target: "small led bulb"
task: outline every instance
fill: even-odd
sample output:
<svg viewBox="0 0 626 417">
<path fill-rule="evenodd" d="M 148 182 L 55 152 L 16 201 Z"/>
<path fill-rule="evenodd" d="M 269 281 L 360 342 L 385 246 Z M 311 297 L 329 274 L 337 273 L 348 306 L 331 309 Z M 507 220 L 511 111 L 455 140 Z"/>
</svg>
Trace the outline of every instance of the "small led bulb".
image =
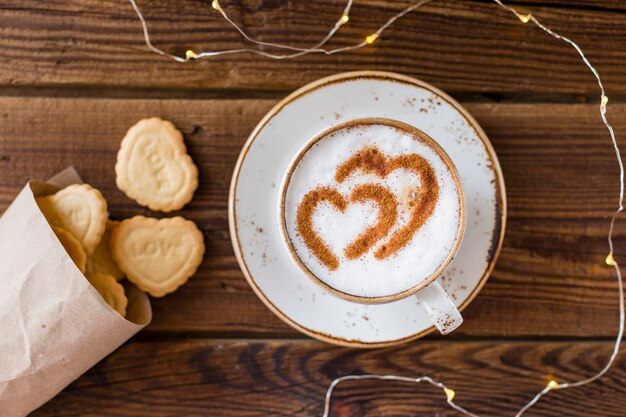
<svg viewBox="0 0 626 417">
<path fill-rule="evenodd" d="M 212 2 L 212 6 L 215 10 L 222 11 L 221 6 L 218 0 L 213 0 Z"/>
<path fill-rule="evenodd" d="M 198 57 L 198 55 L 192 50 L 188 50 L 185 52 L 185 56 L 187 60 L 192 59 L 194 59 Z"/>
<path fill-rule="evenodd" d="M 532 16 L 531 14 L 517 14 L 517 16 L 520 20 L 520 21 L 524 23 L 528 23 L 531 20 Z"/>
<path fill-rule="evenodd" d="M 349 16 L 346 14 L 344 14 L 340 19 L 340 23 L 343 24 L 347 23 L 349 20 Z"/>
<path fill-rule="evenodd" d="M 455 396 L 455 391 L 447 387 L 443 389 L 446 395 L 448 403 L 449 402 L 453 400 Z"/>
<path fill-rule="evenodd" d="M 615 260 L 612 253 L 609 253 L 606 258 L 605 261 L 607 265 L 611 266 L 615 266 L 616 264 Z"/>
<path fill-rule="evenodd" d="M 559 386 L 558 382 L 554 380 L 550 380 L 547 386 L 550 390 L 553 390 L 558 388 Z"/>
<path fill-rule="evenodd" d="M 374 33 L 370 35 L 368 35 L 365 39 L 366 43 L 371 45 L 372 44 L 378 39 L 379 35 L 378 33 Z"/>
</svg>

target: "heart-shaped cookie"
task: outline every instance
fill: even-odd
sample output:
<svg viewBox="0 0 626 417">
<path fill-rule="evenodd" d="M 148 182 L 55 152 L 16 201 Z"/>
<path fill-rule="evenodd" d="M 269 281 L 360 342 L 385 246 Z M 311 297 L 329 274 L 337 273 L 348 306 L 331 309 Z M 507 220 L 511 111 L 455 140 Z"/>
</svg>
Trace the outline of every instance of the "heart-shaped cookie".
<svg viewBox="0 0 626 417">
<path fill-rule="evenodd" d="M 186 149 L 181 132 L 176 129 L 172 123 L 158 118 L 151 118 L 142 120 L 129 129 L 121 144 L 117 157 L 117 162 L 115 167 L 117 187 L 130 198 L 151 209 L 166 212 L 180 209 L 191 200 L 198 185 L 198 171 Z"/>
<path fill-rule="evenodd" d="M 337 182 L 341 183 L 358 170 L 384 178 L 394 171 L 400 169 L 404 169 L 416 173 L 421 178 L 421 185 L 411 193 L 409 204 L 411 211 L 410 219 L 404 227 L 398 230 L 383 244 L 377 249 L 374 255 L 377 259 L 383 259 L 393 254 L 405 246 L 417 231 L 428 219 L 433 213 L 439 194 L 439 188 L 435 172 L 430 164 L 422 156 L 415 154 L 408 154 L 395 157 L 388 157 L 375 147 L 368 147 L 359 151 L 343 163 L 337 168 L 335 178 Z"/>
<path fill-rule="evenodd" d="M 123 317 L 125 317 L 128 303 L 124 288 L 113 276 L 105 274 L 95 273 L 87 276 L 87 279 L 107 303 Z"/>
<path fill-rule="evenodd" d="M 397 204 L 395 196 L 386 188 L 376 184 L 366 184 L 355 187 L 348 202 L 337 190 L 329 187 L 321 187 L 308 192 L 304 197 L 297 210 L 297 227 L 305 243 L 317 258 L 332 271 L 339 267 L 339 260 L 318 234 L 313 225 L 313 216 L 316 206 L 324 201 L 331 204 L 341 212 L 345 211 L 349 202 L 358 202 L 362 203 L 371 200 L 375 202 L 379 209 L 379 215 L 376 224 L 366 229 L 351 243 L 344 250 L 345 256 L 349 259 L 354 259 L 365 253 L 381 239 L 387 235 L 396 222 L 397 214 Z"/>
<path fill-rule="evenodd" d="M 85 274 L 87 259 L 87 255 L 81 243 L 70 233 L 58 227 L 52 226 L 52 229 L 68 255 L 80 271 L 81 273 Z"/>
<path fill-rule="evenodd" d="M 87 254 L 91 254 L 99 242 L 105 230 L 107 217 L 107 205 L 106 201 L 100 192 L 87 184 L 78 184 L 68 186 L 49 196 L 39 197 L 36 200 L 41 211 L 51 225 L 59 227 L 71 233 L 81 243 Z"/>
<path fill-rule="evenodd" d="M 123 221 L 113 230 L 111 238 L 111 248 L 113 257 L 122 271 L 126 273 L 128 279 L 140 288 L 155 297 L 160 297 L 172 292 L 187 281 L 195 272 L 202 260 L 205 249 L 203 235 L 193 222 L 177 217 L 158 220 L 141 216 L 137 216 Z"/>
<path fill-rule="evenodd" d="M 110 241 L 112 230 L 121 222 L 117 221 L 107 220 L 106 225 L 106 229 L 99 243 L 91 255 L 87 258 L 86 265 L 86 273 L 88 274 L 99 273 L 113 276 L 118 281 L 123 279 L 125 275 L 119 268 L 112 256 L 110 246 Z"/>
</svg>

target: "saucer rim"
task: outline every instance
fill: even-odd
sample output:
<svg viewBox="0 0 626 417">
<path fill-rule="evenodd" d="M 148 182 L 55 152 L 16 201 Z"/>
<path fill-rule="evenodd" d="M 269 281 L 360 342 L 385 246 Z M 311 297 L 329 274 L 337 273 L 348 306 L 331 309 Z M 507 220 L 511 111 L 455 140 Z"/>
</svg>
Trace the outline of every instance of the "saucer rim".
<svg viewBox="0 0 626 417">
<path fill-rule="evenodd" d="M 493 238 L 489 250 L 490 260 L 480 280 L 467 297 L 458 307 L 458 311 L 463 311 L 474 299 L 483 287 L 491 274 L 500 255 L 506 228 L 507 210 L 506 190 L 502 171 L 495 151 L 489 139 L 480 125 L 456 100 L 437 88 L 421 80 L 394 72 L 365 70 L 339 73 L 316 80 L 299 88 L 281 100 L 268 111 L 251 132 L 243 146 L 234 168 L 229 189 L 228 210 L 229 231 L 233 248 L 237 262 L 246 280 L 259 299 L 277 316 L 284 322 L 302 333 L 321 341 L 345 347 L 374 348 L 393 346 L 421 338 L 435 330 L 433 325 L 417 333 L 403 338 L 379 342 L 365 342 L 354 339 L 345 339 L 310 329 L 297 323 L 273 304 L 257 285 L 243 257 L 241 243 L 239 237 L 235 211 L 237 185 L 242 166 L 251 146 L 261 131 L 280 111 L 295 100 L 320 88 L 339 83 L 360 79 L 391 81 L 423 88 L 439 96 L 458 111 L 475 131 L 485 147 L 496 177 L 496 197 L 500 214 L 494 228 L 500 230 L 495 243 Z"/>
</svg>

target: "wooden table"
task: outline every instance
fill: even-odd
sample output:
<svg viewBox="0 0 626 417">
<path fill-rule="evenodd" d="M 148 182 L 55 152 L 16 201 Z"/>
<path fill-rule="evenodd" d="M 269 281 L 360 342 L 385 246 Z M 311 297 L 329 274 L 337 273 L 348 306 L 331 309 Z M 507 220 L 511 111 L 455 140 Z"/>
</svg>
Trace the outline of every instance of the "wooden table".
<svg viewBox="0 0 626 417">
<path fill-rule="evenodd" d="M 207 255 L 196 276 L 173 295 L 153 301 L 154 322 L 34 414 L 38 416 L 321 416 L 326 385 L 337 376 L 353 373 L 391 373 L 409 376 L 430 374 L 456 389 L 458 403 L 486 416 L 511 415 L 552 377 L 562 381 L 586 377 L 602 367 L 609 355 L 618 324 L 617 291 L 613 269 L 604 265 L 609 215 L 618 203 L 618 169 L 607 133 L 599 120 L 597 85 L 574 51 L 484 0 L 437 1 L 400 21 L 371 48 L 335 56 L 308 56 L 292 61 L 277 62 L 248 55 L 230 56 L 182 65 L 146 51 L 137 17 L 126 0 L 43 1 L 3 0 L 0 5 L 0 209 L 5 209 L 29 179 L 44 179 L 72 164 L 88 182 L 103 191 L 114 217 L 154 214 L 130 201 L 115 187 L 113 170 L 118 145 L 126 130 L 142 117 L 161 116 L 178 125 L 200 170 L 200 185 L 194 200 L 180 213 L 196 222 L 206 235 Z M 450 337 L 432 335 L 407 345 L 378 350 L 342 349 L 304 337 L 279 320 L 256 298 L 241 274 L 231 248 L 226 209 L 231 172 L 243 142 L 263 114 L 290 91 L 321 76 L 356 69 L 390 70 L 418 77 L 441 88 L 463 103 L 484 127 L 499 156 L 508 190 L 509 220 L 501 257 L 487 285 L 465 312 L 466 323 Z M 524 0 L 519 6 L 580 43 L 603 76 L 611 100 L 609 114 L 620 139 L 626 132 L 626 5 L 620 0 Z M 263 39 L 309 46 L 326 32 L 342 8 L 341 1 L 222 1 L 234 19 Z M 156 45 L 174 53 L 241 46 L 242 42 L 204 1 L 140 1 Z M 454 416 L 439 390 L 410 384 L 347 383 L 338 390 L 332 416 Z M 626 355 L 620 355 L 613 370 L 598 383 L 576 390 L 551 393 L 528 416 L 624 416 L 626 407 Z M 349 24 L 341 30 L 334 45 L 344 45 L 361 38 L 408 2 L 358 0 Z M 616 231 L 617 257 L 626 250 L 626 233 L 621 222 Z"/>
</svg>

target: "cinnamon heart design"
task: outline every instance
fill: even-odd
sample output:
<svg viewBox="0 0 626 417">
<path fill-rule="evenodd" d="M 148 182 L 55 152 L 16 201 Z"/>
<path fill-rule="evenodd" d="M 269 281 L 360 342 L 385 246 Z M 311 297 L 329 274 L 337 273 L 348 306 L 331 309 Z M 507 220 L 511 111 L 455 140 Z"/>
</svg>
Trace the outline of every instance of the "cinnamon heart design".
<svg viewBox="0 0 626 417">
<path fill-rule="evenodd" d="M 319 260 L 331 270 L 338 269 L 339 261 L 337 257 L 318 235 L 313 226 L 313 215 L 317 205 L 326 201 L 343 213 L 350 202 L 365 202 L 372 199 L 378 206 L 380 213 L 378 222 L 361 233 L 344 251 L 345 256 L 349 259 L 357 258 L 365 253 L 381 239 L 387 235 L 395 223 L 397 216 L 397 202 L 395 196 L 387 188 L 373 184 L 364 184 L 355 188 L 349 200 L 336 190 L 329 187 L 316 188 L 305 195 L 298 209 L 297 216 L 297 226 L 306 244 Z"/>
<path fill-rule="evenodd" d="M 356 171 L 361 170 L 366 173 L 371 173 L 384 178 L 397 169 L 405 169 L 413 172 L 420 176 L 421 185 L 418 191 L 414 193 L 409 204 L 412 208 L 410 219 L 404 227 L 396 231 L 374 254 L 377 259 L 384 259 L 396 252 L 406 245 L 417 231 L 428 219 L 433 213 L 439 194 L 439 189 L 436 174 L 431 165 L 422 157 L 416 154 L 408 154 L 390 158 L 382 153 L 375 147 L 362 149 L 337 168 L 335 178 L 337 182 L 341 183 Z"/>
<path fill-rule="evenodd" d="M 366 253 L 379 241 L 385 238 L 397 221 L 398 215 L 396 196 L 385 187 L 373 184 L 366 184 L 357 186 L 348 200 L 332 187 L 319 187 L 307 193 L 298 207 L 297 216 L 297 227 L 306 245 L 319 260 L 331 270 L 339 268 L 339 259 L 328 247 L 314 229 L 312 219 L 315 208 L 320 202 L 328 202 L 343 213 L 350 202 L 364 202 L 371 199 L 376 202 L 380 211 L 379 219 L 377 223 L 360 234 L 344 251 L 346 258 L 355 259 Z M 408 154 L 395 157 L 388 157 L 375 147 L 368 147 L 357 152 L 337 168 L 335 176 L 336 183 L 341 183 L 356 172 L 361 171 L 367 174 L 373 174 L 384 179 L 395 170 L 404 169 L 417 173 L 421 180 L 421 185 L 410 197 L 409 206 L 412 207 L 409 220 L 405 226 L 395 231 L 374 253 L 375 258 L 381 260 L 392 255 L 409 243 L 414 235 L 433 213 L 439 194 L 439 188 L 436 175 L 431 165 L 422 157 L 416 154 Z"/>
</svg>

